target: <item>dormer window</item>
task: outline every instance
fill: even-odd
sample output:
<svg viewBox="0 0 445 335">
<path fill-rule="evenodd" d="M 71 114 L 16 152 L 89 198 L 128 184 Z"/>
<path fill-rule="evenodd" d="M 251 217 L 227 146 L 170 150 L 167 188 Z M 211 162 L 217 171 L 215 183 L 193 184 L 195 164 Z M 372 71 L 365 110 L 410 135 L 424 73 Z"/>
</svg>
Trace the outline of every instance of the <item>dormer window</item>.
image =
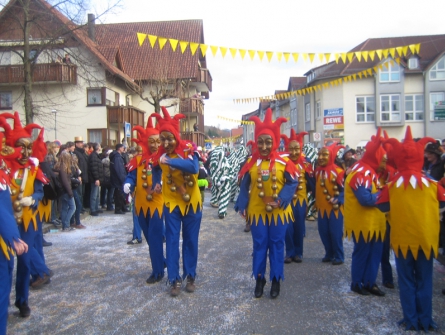
<svg viewBox="0 0 445 335">
<path fill-rule="evenodd" d="M 431 68 L 430 75 L 430 80 L 444 80 L 445 78 L 445 57 L 443 57 Z"/>
<path fill-rule="evenodd" d="M 387 61 L 380 72 L 379 71 L 380 82 L 399 82 L 400 80 L 400 67 L 396 62 L 392 61 Z"/>
<path fill-rule="evenodd" d="M 409 59 L 408 64 L 408 68 L 411 69 L 417 69 L 418 67 L 418 59 L 417 57 L 413 57 Z"/>
</svg>

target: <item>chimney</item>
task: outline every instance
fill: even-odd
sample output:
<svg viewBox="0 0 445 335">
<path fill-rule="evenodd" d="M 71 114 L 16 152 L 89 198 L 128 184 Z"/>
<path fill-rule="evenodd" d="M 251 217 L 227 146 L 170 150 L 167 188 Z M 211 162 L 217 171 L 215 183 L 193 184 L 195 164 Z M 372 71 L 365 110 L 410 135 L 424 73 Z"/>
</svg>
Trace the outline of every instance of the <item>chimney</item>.
<svg viewBox="0 0 445 335">
<path fill-rule="evenodd" d="M 90 13 L 89 15 L 88 13 L 88 34 L 89 38 L 95 42 L 95 15 Z"/>
</svg>

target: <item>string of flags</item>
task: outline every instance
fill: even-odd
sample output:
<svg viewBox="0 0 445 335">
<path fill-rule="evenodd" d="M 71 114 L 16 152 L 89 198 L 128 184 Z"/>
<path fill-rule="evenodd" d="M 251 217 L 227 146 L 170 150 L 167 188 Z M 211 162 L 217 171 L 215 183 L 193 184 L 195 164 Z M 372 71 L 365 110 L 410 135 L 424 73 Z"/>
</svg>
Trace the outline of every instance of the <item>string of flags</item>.
<svg viewBox="0 0 445 335">
<path fill-rule="evenodd" d="M 337 64 L 341 59 L 345 64 L 355 59 L 359 62 L 369 60 L 373 61 L 377 56 L 379 60 L 386 59 L 389 55 L 393 58 L 400 57 L 406 57 L 409 51 L 413 54 L 418 54 L 420 51 L 420 43 L 394 47 L 386 49 L 380 49 L 363 51 L 331 53 L 327 52 L 318 53 L 312 52 L 281 52 L 241 49 L 230 47 L 215 46 L 153 35 L 138 32 L 137 35 L 139 46 L 142 46 L 147 39 L 152 49 L 156 47 L 162 50 L 168 44 L 173 52 L 177 52 L 179 44 L 179 51 L 183 54 L 187 51 L 194 55 L 199 50 L 204 58 L 210 49 L 212 55 L 215 57 L 219 52 L 224 59 L 228 51 L 234 60 L 238 54 L 243 61 L 247 53 L 251 60 L 254 60 L 255 56 L 261 61 L 266 57 L 269 62 L 275 57 L 280 63 L 283 58 L 287 62 L 291 59 L 296 63 L 301 59 L 312 63 L 316 56 L 322 62 L 326 61 L 328 63 L 333 57 Z"/>
<path fill-rule="evenodd" d="M 252 124 L 253 126 L 254 122 L 252 121 L 248 121 L 233 119 L 221 116 L 218 115 L 217 118 L 230 122 L 236 123 L 239 124 L 247 125 Z"/>
<path fill-rule="evenodd" d="M 212 143 L 216 142 L 225 143 L 233 142 L 235 141 L 243 135 L 238 135 L 236 136 L 231 137 L 217 138 L 210 140 L 208 139 L 204 141 L 207 143 Z"/>
<path fill-rule="evenodd" d="M 374 73 L 378 73 L 379 70 L 383 70 L 384 67 L 388 68 L 389 64 L 394 65 L 394 61 L 395 62 L 400 65 L 400 58 L 395 58 L 395 60 L 391 59 L 383 63 L 362 71 L 334 80 L 324 83 L 316 85 L 293 91 L 276 94 L 267 96 L 248 98 L 232 99 L 235 104 L 249 103 L 288 99 L 292 96 L 301 96 L 326 89 L 343 84 L 343 83 L 355 81 L 358 79 L 366 78 L 373 75 Z"/>
</svg>

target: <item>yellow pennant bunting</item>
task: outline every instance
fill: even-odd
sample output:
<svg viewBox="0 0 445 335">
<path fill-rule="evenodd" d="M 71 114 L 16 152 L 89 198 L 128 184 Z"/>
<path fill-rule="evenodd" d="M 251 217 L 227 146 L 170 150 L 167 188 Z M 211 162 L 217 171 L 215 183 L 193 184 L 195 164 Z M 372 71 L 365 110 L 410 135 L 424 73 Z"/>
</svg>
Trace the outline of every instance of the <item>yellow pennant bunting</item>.
<svg viewBox="0 0 445 335">
<path fill-rule="evenodd" d="M 376 52 L 377 51 L 369 51 L 369 54 L 371 61 L 374 61 L 375 56 Z"/>
<path fill-rule="evenodd" d="M 285 59 L 286 63 L 287 63 L 289 59 L 290 53 L 286 52 L 284 52 L 283 55 Z"/>
<path fill-rule="evenodd" d="M 379 49 L 375 51 L 377 55 L 380 60 L 382 59 L 382 51 L 383 50 Z"/>
<path fill-rule="evenodd" d="M 339 56 L 340 57 L 338 53 L 336 53 L 334 54 L 335 60 L 335 61 L 338 65 Z"/>
<path fill-rule="evenodd" d="M 188 45 L 188 42 L 184 41 L 179 41 L 179 43 L 182 55 L 184 53 Z"/>
<path fill-rule="evenodd" d="M 323 62 L 324 56 L 324 54 L 320 53 L 319 52 L 318 57 L 320 62 Z"/>
<path fill-rule="evenodd" d="M 315 55 L 315 53 L 310 53 L 308 54 L 311 64 L 313 62 Z"/>
<path fill-rule="evenodd" d="M 413 53 L 414 54 L 416 50 L 415 46 L 416 45 L 412 44 L 408 46 L 410 47 L 409 48 L 412 54 Z"/>
<path fill-rule="evenodd" d="M 341 58 L 344 64 L 346 64 L 346 53 L 342 53 L 341 56 Z"/>
<path fill-rule="evenodd" d="M 351 61 L 352 63 L 352 61 L 354 54 L 355 53 L 347 53 L 347 57 L 350 63 Z"/>
<path fill-rule="evenodd" d="M 361 61 L 362 53 L 360 52 L 355 52 L 355 55 L 359 63 Z"/>
<path fill-rule="evenodd" d="M 137 35 L 139 46 L 142 46 L 143 43 L 147 37 L 147 34 L 137 33 Z"/>
<path fill-rule="evenodd" d="M 175 52 L 179 41 L 176 39 L 169 39 L 170 47 L 171 45 L 172 51 L 174 51 Z"/>
<path fill-rule="evenodd" d="M 408 46 L 404 46 L 403 48 L 402 46 L 402 50 L 403 56 L 407 56 L 408 49 L 409 47 Z"/>
<path fill-rule="evenodd" d="M 222 57 L 224 58 L 226 54 L 227 50 L 227 48 L 225 47 L 219 47 Z"/>
<path fill-rule="evenodd" d="M 327 63 L 329 63 L 331 55 L 330 53 L 325 53 L 324 55 Z"/>
<path fill-rule="evenodd" d="M 421 44 L 420 43 L 415 45 L 415 50 L 418 55 L 420 52 L 420 46 Z"/>
<path fill-rule="evenodd" d="M 306 63 L 308 56 L 308 54 L 306 53 L 302 53 L 303 59 Z"/>
<path fill-rule="evenodd" d="M 266 55 L 269 62 L 271 61 L 273 54 L 273 52 L 266 52 Z"/>
<path fill-rule="evenodd" d="M 387 49 L 383 49 L 382 52 L 384 58 L 387 58 L 389 53 L 389 50 Z"/>
<path fill-rule="evenodd" d="M 259 58 L 261 62 L 264 56 L 264 51 L 257 51 L 257 53 L 259 57 Z"/>
<path fill-rule="evenodd" d="M 398 65 L 400 65 L 400 58 L 396 58 L 396 60 L 395 60 Z"/>
<path fill-rule="evenodd" d="M 253 60 L 256 53 L 256 51 L 254 50 L 248 50 L 249 55 L 251 60 Z"/>
<path fill-rule="evenodd" d="M 398 56 L 398 57 L 402 57 L 403 55 L 403 47 L 397 47 L 394 49 L 396 49 Z"/>
<path fill-rule="evenodd" d="M 233 48 L 229 48 L 229 50 L 232 56 L 232 59 L 234 59 L 236 55 L 237 51 L 237 49 Z"/>
<path fill-rule="evenodd" d="M 298 62 L 299 54 L 300 53 L 292 53 L 293 58 L 295 62 Z"/>
<path fill-rule="evenodd" d="M 157 36 L 151 35 L 147 35 L 151 46 L 153 49 L 156 42 L 157 38 Z"/>
<path fill-rule="evenodd" d="M 395 56 L 396 49 L 394 48 L 390 48 L 389 50 L 389 54 L 392 55 L 390 56 L 394 58 Z"/>
<path fill-rule="evenodd" d="M 210 48 L 212 52 L 213 56 L 216 56 L 216 54 L 219 48 L 216 46 L 210 46 Z"/>
<path fill-rule="evenodd" d="M 198 47 L 199 47 L 199 43 L 192 42 L 191 41 L 189 45 L 190 45 L 191 54 L 193 55 L 195 54 Z"/>
<path fill-rule="evenodd" d="M 208 47 L 208 46 L 204 44 L 200 44 L 200 48 L 202 56 L 205 57 Z"/>
<path fill-rule="evenodd" d="M 239 53 L 241 57 L 242 61 L 244 59 L 246 52 L 246 50 L 244 49 L 239 49 Z"/>
<path fill-rule="evenodd" d="M 167 39 L 165 38 L 159 37 L 158 40 L 159 45 L 160 49 L 161 51 L 165 45 L 167 41 Z"/>
<path fill-rule="evenodd" d="M 283 55 L 283 53 L 282 52 L 278 52 L 276 53 L 277 59 L 280 63 Z"/>
<path fill-rule="evenodd" d="M 362 55 L 365 62 L 367 62 L 368 58 L 368 51 L 362 51 L 361 54 Z"/>
</svg>

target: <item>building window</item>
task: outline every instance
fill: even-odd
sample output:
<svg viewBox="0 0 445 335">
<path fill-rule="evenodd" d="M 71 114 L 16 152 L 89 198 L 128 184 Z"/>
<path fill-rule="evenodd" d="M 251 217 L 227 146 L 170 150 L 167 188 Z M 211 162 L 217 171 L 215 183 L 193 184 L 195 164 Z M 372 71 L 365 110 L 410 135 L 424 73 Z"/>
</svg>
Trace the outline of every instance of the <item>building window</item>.
<svg viewBox="0 0 445 335">
<path fill-rule="evenodd" d="M 102 143 L 102 130 L 100 129 L 88 129 L 88 136 L 89 142 L 96 143 Z"/>
<path fill-rule="evenodd" d="M 423 95 L 405 95 L 405 120 L 410 121 L 419 120 L 423 120 L 424 118 L 423 105 Z"/>
<path fill-rule="evenodd" d="M 443 92 L 437 92 L 433 93 L 430 93 L 430 120 L 434 120 L 434 107 L 437 103 L 441 101 L 445 101 L 445 93 Z"/>
<path fill-rule="evenodd" d="M 398 122 L 401 120 L 400 115 L 400 99 L 399 95 L 381 95 L 380 98 L 380 103 L 381 121 L 383 122 L 387 121 L 388 122 L 393 122 L 397 121 Z"/>
<path fill-rule="evenodd" d="M 310 103 L 307 103 L 305 106 L 305 122 L 309 122 L 311 119 L 311 112 Z"/>
<path fill-rule="evenodd" d="M 321 103 L 322 102 L 318 101 L 316 103 L 316 118 L 317 120 L 321 119 Z"/>
<path fill-rule="evenodd" d="M 396 62 L 392 61 L 387 61 L 383 67 L 381 71 L 380 69 L 380 82 L 399 82 L 400 80 L 400 67 Z"/>
<path fill-rule="evenodd" d="M 364 97 L 356 97 L 356 122 L 374 122 L 375 120 L 375 98 L 372 96 L 366 96 Z"/>
<path fill-rule="evenodd" d="M 88 106 L 100 106 L 104 104 L 103 94 L 103 90 L 100 88 L 89 88 L 91 89 L 87 89 L 87 96 Z"/>
<path fill-rule="evenodd" d="M 409 69 L 417 69 L 418 67 L 418 59 L 415 57 L 413 57 L 409 59 L 408 65 Z"/>
<path fill-rule="evenodd" d="M 12 108 L 12 93 L 10 92 L 0 92 L 0 110 L 11 110 Z"/>
<path fill-rule="evenodd" d="M 11 65 L 11 51 L 2 51 L 4 52 L 0 52 L 0 66 L 6 66 Z"/>
<path fill-rule="evenodd" d="M 445 78 L 445 57 L 442 57 L 437 63 L 437 64 L 432 67 L 430 73 L 430 80 L 444 80 Z"/>
<path fill-rule="evenodd" d="M 291 115 L 292 126 L 296 126 L 297 124 L 297 110 L 295 107 L 293 110 L 292 108 Z"/>
</svg>

